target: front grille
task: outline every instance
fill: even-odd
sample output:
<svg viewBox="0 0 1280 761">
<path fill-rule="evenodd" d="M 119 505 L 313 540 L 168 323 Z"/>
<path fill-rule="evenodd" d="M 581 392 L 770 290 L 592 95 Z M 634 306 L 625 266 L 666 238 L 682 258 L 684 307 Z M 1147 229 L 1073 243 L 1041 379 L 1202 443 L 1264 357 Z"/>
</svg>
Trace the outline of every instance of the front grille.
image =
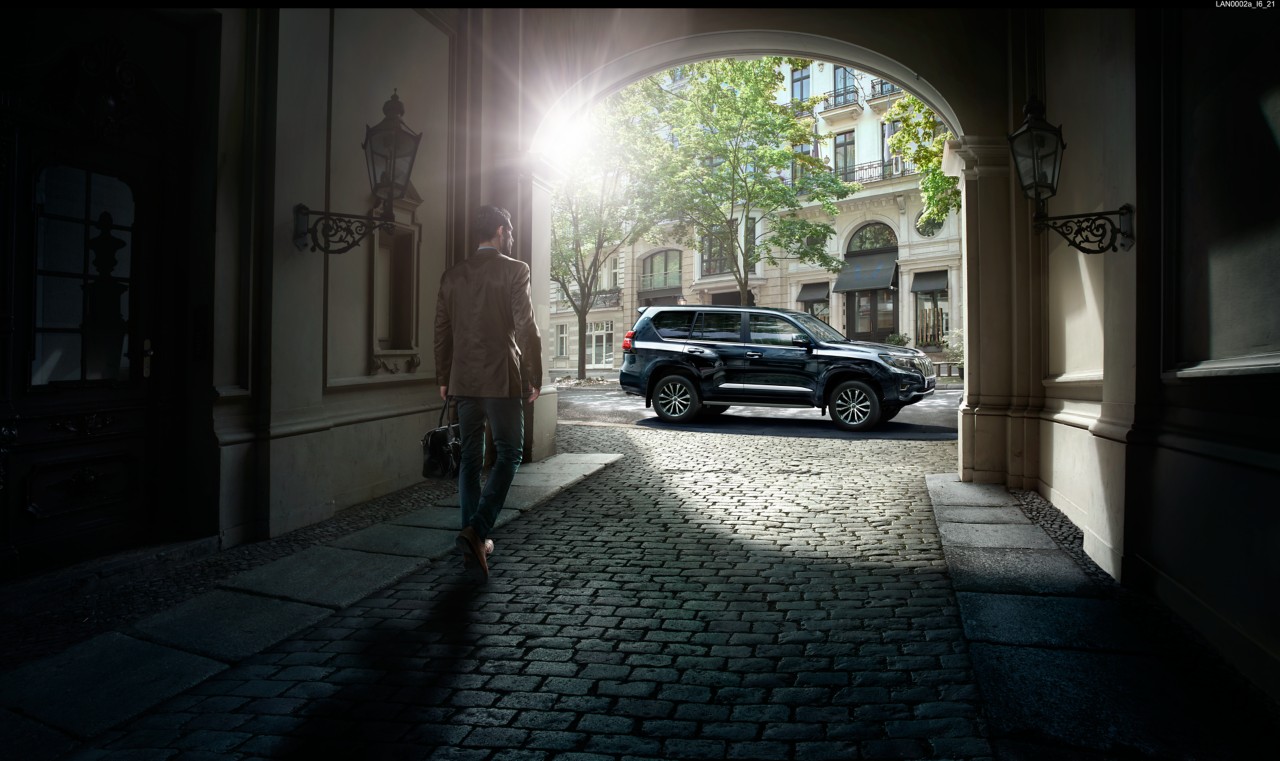
<svg viewBox="0 0 1280 761">
<path fill-rule="evenodd" d="M 933 364 L 929 358 L 914 358 L 913 362 L 916 368 L 926 377 L 930 377 L 935 375 L 935 372 Z"/>
</svg>

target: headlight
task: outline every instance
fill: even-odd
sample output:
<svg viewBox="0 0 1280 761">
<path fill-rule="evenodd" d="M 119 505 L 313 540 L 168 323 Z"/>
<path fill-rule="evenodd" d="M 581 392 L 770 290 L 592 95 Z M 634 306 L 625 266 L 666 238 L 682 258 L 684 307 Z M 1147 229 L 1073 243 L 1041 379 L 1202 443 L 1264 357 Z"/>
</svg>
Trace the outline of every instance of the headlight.
<svg viewBox="0 0 1280 761">
<path fill-rule="evenodd" d="M 880 354 L 879 357 L 889 365 L 898 369 L 919 374 L 920 369 L 912 358 L 906 357 L 898 357 L 888 354 Z"/>
</svg>

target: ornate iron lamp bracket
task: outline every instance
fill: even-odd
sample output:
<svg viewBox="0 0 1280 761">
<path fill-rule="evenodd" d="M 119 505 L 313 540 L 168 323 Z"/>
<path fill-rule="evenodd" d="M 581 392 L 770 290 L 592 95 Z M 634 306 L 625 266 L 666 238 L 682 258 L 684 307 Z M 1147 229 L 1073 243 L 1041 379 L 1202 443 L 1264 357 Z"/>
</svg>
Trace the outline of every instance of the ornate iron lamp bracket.
<svg viewBox="0 0 1280 761">
<path fill-rule="evenodd" d="M 1126 204 L 1122 205 L 1118 210 L 1076 215 L 1046 216 L 1041 201 L 1041 207 L 1035 217 L 1035 229 L 1039 231 L 1050 228 L 1057 232 L 1074 248 L 1086 254 L 1099 254 L 1107 251 L 1128 250 L 1134 245 L 1132 221 L 1133 206 Z"/>
<path fill-rule="evenodd" d="M 301 203 L 294 207 L 294 228 L 293 237 L 294 245 L 300 250 L 306 248 L 308 237 L 311 241 L 310 250 L 334 254 L 346 253 L 359 245 L 377 228 L 389 233 L 395 229 L 395 222 L 388 220 L 375 220 L 371 214 L 364 216 L 319 211 L 315 213 Z M 314 222 L 310 222 L 311 216 L 316 218 Z"/>
</svg>

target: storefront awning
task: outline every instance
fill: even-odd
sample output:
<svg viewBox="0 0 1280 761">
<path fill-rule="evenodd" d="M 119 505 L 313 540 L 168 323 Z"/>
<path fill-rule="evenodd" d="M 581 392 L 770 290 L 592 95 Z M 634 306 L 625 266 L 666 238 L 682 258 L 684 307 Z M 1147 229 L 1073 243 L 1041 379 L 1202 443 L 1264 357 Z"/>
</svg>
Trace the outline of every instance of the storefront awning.
<svg viewBox="0 0 1280 761">
<path fill-rule="evenodd" d="M 822 283 L 810 283 L 802 285 L 796 300 L 799 302 L 812 301 L 819 301 L 828 299 L 829 295 L 829 283 L 824 282 Z"/>
<path fill-rule="evenodd" d="M 916 273 L 913 278 L 911 289 L 913 293 L 948 290 L 947 270 Z"/>
<path fill-rule="evenodd" d="M 887 288 L 893 285 L 895 279 L 897 250 L 879 253 L 849 257 L 837 278 L 833 291 L 838 292 L 846 292 L 862 290 L 873 290 Z"/>
</svg>

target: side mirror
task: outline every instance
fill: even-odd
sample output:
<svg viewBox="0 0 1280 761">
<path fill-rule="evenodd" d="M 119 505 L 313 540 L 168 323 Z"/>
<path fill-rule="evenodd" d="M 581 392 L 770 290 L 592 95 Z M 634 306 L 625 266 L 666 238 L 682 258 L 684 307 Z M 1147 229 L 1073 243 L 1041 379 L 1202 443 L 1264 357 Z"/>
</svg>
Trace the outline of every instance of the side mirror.
<svg viewBox="0 0 1280 761">
<path fill-rule="evenodd" d="M 809 338 L 802 334 L 793 334 L 791 341 L 792 345 L 794 346 L 807 348 L 811 346 L 811 342 Z"/>
</svg>

